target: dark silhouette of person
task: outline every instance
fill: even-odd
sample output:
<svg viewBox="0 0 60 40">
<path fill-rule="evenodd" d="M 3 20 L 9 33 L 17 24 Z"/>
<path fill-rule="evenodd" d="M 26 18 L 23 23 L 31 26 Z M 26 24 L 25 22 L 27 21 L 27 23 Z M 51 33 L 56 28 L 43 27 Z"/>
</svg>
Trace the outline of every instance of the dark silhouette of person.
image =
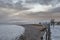
<svg viewBox="0 0 60 40">
<path fill-rule="evenodd" d="M 54 28 L 55 21 L 54 23 L 54 19 L 51 19 L 51 26 L 52 24 Z"/>
</svg>

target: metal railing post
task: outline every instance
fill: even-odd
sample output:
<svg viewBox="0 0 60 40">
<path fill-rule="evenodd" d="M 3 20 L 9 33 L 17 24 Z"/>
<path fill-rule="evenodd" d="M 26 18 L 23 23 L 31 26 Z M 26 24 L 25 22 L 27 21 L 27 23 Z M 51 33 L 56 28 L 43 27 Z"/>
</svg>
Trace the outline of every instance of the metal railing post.
<svg viewBox="0 0 60 40">
<path fill-rule="evenodd" d="M 48 24 L 48 40 L 51 40 L 51 35 L 50 24 Z"/>
</svg>

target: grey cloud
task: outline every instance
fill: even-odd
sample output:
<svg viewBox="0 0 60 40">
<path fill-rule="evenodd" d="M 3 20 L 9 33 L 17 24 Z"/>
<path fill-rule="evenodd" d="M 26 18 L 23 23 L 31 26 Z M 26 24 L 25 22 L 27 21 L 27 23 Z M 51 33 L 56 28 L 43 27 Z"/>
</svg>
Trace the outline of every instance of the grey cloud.
<svg viewBox="0 0 60 40">
<path fill-rule="evenodd" d="M 26 0 L 27 5 L 28 3 L 31 4 L 36 4 L 37 3 L 43 5 L 49 5 L 56 6 L 59 2 L 60 4 L 60 0 Z"/>
<path fill-rule="evenodd" d="M 26 3 L 38 3 L 39 0 L 26 0 Z"/>
<path fill-rule="evenodd" d="M 11 2 L 12 1 L 8 2 L 9 1 L 4 0 L 6 1 L 3 1 L 0 0 L 0 6 L 4 7 L 9 6 L 7 7 L 14 8 L 15 7 L 16 9 L 23 8 L 20 10 L 26 10 L 30 8 L 24 8 L 22 4 L 20 4 L 24 1 L 19 1 L 12 5 L 11 3 L 10 5 Z M 57 2 L 54 0 L 26 0 L 26 3 L 29 4 L 36 4 L 37 3 L 43 5 L 50 5 L 50 4 L 54 6 L 60 2 L 60 0 L 57 1 Z M 35 17 L 36 18 L 35 16 L 39 16 L 37 18 L 40 17 L 40 15 L 44 15 L 42 14 L 46 15 L 48 15 L 45 13 L 60 13 L 60 7 L 56 7 L 56 8 L 49 9 L 48 11 L 44 12 L 32 13 L 26 15 L 27 17 L 30 16 L 30 18 Z M 5 12 L 0 11 L 3 13 L 0 13 L 0 22 L 7 22 L 9 18 L 10 12 L 9 14 Z M 7 1 L 6 2 L 6 4 L 3 2 Z M 14 18 L 13 21 L 15 20 L 16 21 Z M 19 20 L 23 20 L 21 19 L 19 19 Z M 20 18 L 20 16 L 18 17 Z M 18 18 L 17 20 L 18 22 Z M 14 4 L 14 7 L 13 6 Z M 49 15 L 50 15 L 51 14 L 49 14 Z M 40 13 L 41 13 L 41 14 L 40 14 Z"/>
<path fill-rule="evenodd" d="M 49 5 L 50 4 L 52 0 L 39 0 L 39 3 L 45 5 Z"/>
<path fill-rule="evenodd" d="M 54 13 L 60 13 L 60 7 L 56 7 L 56 8 L 51 9 L 47 12 Z"/>
<path fill-rule="evenodd" d="M 45 5 L 49 4 L 54 0 L 26 0 L 27 3 L 39 3 Z"/>
<path fill-rule="evenodd" d="M 0 0 L 0 7 L 12 8 L 20 10 L 26 10 L 30 8 L 27 8 L 23 7 L 22 2 L 23 1 L 19 0 L 15 3 L 12 2 L 12 0 Z"/>
<path fill-rule="evenodd" d="M 18 13 L 21 12 L 14 9 L 5 8 L 1 8 L 0 6 L 0 23 L 16 23 L 14 22 L 21 23 L 28 22 L 30 20 L 28 16 L 27 15 L 23 15 L 23 13 L 22 13 L 18 15 L 13 15 Z"/>
<path fill-rule="evenodd" d="M 0 6 L 5 7 L 9 6 L 7 7 L 11 8 L 22 9 L 20 10 L 24 9 L 28 9 L 30 8 L 26 8 L 22 7 L 25 6 L 21 3 L 27 3 L 24 5 L 29 4 L 38 4 L 45 5 L 49 5 L 56 6 L 56 4 L 60 3 L 60 0 L 24 0 L 26 1 L 22 0 L 17 0 L 17 2 L 15 3 L 12 2 L 12 0 L 0 0 Z"/>
<path fill-rule="evenodd" d="M 24 2 L 28 4 L 28 3 L 31 4 L 31 3 L 34 4 L 38 3 L 42 5 L 51 5 L 49 4 L 54 5 L 60 3 L 60 0 L 24 0 L 26 1 L 22 0 L 17 0 L 16 4 L 15 4 L 13 5 L 17 5 L 17 4 L 21 6 L 20 7 L 22 6 L 22 2 L 23 4 Z M 13 0 L 0 0 L 0 5 L 2 1 L 2 3 L 7 3 L 11 5 L 13 4 L 12 1 Z"/>
</svg>

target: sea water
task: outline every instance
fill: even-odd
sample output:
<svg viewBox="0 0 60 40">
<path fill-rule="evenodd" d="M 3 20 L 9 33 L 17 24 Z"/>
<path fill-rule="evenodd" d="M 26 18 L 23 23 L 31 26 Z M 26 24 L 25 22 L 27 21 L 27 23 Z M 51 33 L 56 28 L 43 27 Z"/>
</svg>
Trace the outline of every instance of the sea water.
<svg viewBox="0 0 60 40">
<path fill-rule="evenodd" d="M 54 29 L 52 25 L 51 27 L 51 39 L 54 40 L 60 40 L 60 25 L 55 25 Z"/>
<path fill-rule="evenodd" d="M 22 35 L 23 35 L 23 34 L 25 30 L 25 28 L 21 26 L 13 25 L 5 25 L 1 24 L 0 27 L 0 40 L 14 40 L 18 37 Z"/>
</svg>

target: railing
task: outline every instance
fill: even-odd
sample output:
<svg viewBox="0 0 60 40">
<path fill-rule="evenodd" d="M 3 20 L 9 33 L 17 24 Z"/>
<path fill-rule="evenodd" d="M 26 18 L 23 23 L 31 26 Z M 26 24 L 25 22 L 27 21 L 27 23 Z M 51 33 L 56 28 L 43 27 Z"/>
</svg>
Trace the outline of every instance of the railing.
<svg viewBox="0 0 60 40">
<path fill-rule="evenodd" d="M 41 40 L 47 40 L 51 40 L 51 34 L 50 23 L 47 24 L 44 24 L 45 27 L 46 25 L 46 31 L 45 29 L 46 34 L 45 35 L 45 39 L 44 39 L 42 35 Z"/>
<path fill-rule="evenodd" d="M 45 40 L 51 40 L 51 33 L 50 24 L 47 24 L 47 39 Z"/>
</svg>

